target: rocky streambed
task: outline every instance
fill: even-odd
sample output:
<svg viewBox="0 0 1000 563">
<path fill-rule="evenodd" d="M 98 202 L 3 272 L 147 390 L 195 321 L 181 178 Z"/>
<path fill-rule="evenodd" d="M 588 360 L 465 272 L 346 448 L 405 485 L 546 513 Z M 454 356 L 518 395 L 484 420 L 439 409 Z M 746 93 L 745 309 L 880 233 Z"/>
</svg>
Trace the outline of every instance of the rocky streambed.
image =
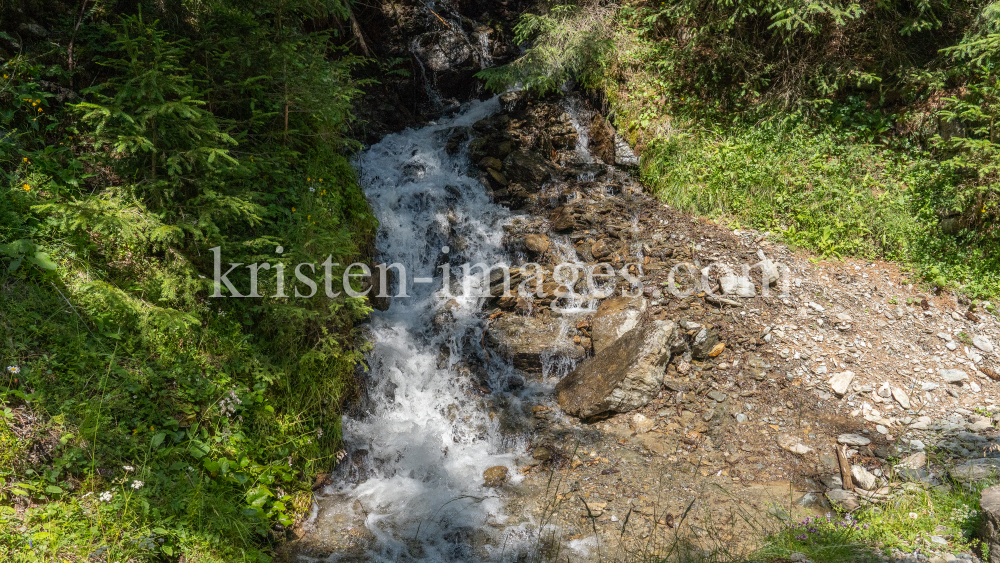
<svg viewBox="0 0 1000 563">
<path fill-rule="evenodd" d="M 938 486 L 945 478 L 972 483 L 1000 470 L 997 317 L 953 295 L 922 294 L 893 263 L 819 260 L 774 241 L 771 234 L 730 228 L 682 213 L 654 199 L 630 174 L 638 159 L 603 117 L 577 96 L 541 102 L 512 92 L 499 97 L 496 109 L 438 124 L 428 134 L 455 176 L 442 183 L 440 200 L 412 236 L 423 242 L 409 250 L 414 256 L 445 245 L 450 255 L 426 260 L 428 267 L 488 255 L 510 264 L 510 284 L 528 283 L 545 291 L 505 294 L 502 274 L 475 278 L 488 298 L 453 298 L 437 288 L 415 309 L 394 300 L 388 319 L 425 317 L 409 352 L 425 358 L 452 387 L 424 386 L 441 396 L 428 411 L 396 422 L 432 430 L 431 435 L 407 433 L 387 453 L 380 432 L 400 409 L 371 408 L 354 423 L 365 430 L 319 495 L 318 512 L 293 552 L 314 557 L 401 560 L 507 560 L 551 549 L 572 561 L 610 560 L 664 546 L 679 534 L 745 543 L 751 523 L 764 523 L 775 513 L 819 513 L 885 502 L 909 488 Z M 583 269 L 606 263 L 617 275 L 592 283 L 558 278 L 560 264 Z M 929 561 L 948 553 L 948 539 L 913 546 Z M 374 385 L 393 402 L 408 397 L 403 379 Z M 418 189 L 426 161 L 393 180 Z M 464 457 L 461 469 L 447 469 L 456 455 Z M 423 197 L 397 189 L 390 198 Z M 477 201 L 475 209 L 461 205 L 464 197 Z M 399 328 L 386 327 L 398 342 Z"/>
</svg>

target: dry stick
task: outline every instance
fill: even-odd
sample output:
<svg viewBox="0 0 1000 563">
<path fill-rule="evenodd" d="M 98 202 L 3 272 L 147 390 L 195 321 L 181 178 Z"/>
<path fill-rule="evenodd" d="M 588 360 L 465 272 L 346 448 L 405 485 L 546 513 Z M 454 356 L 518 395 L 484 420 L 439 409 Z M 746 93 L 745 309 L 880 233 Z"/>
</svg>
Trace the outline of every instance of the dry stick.
<svg viewBox="0 0 1000 563">
<path fill-rule="evenodd" d="M 424 2 L 425 7 L 436 17 L 449 29 L 451 29 L 451 26 L 440 16 Z"/>
<path fill-rule="evenodd" d="M 851 465 L 846 455 L 847 445 L 841 445 L 835 447 L 837 454 L 842 480 L 842 486 L 844 490 L 854 490 L 854 486 L 851 474 Z"/>
</svg>

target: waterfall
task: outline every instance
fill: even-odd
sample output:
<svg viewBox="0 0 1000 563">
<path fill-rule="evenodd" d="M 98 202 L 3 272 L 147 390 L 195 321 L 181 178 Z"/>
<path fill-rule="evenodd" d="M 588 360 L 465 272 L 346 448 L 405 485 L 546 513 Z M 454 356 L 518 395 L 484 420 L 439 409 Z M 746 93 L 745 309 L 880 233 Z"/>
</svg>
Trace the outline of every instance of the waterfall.
<svg viewBox="0 0 1000 563">
<path fill-rule="evenodd" d="M 407 297 L 394 298 L 389 310 L 371 315 L 370 412 L 343 418 L 344 437 L 358 470 L 354 479 L 324 491 L 346 505 L 354 503 L 365 511 L 365 526 L 373 537 L 367 559 L 377 561 L 452 561 L 497 560 L 488 546 L 474 551 L 468 538 L 491 525 L 501 527 L 505 517 L 498 493 L 483 486 L 483 471 L 491 466 L 506 465 L 512 480 L 520 479 L 513 460 L 525 447 L 504 436 L 485 406 L 486 397 L 475 391 L 474 370 L 489 383 L 510 374 L 506 362 L 483 361 L 481 299 L 460 296 L 453 300 L 441 292 L 442 264 L 480 263 L 493 264 L 508 260 L 502 248 L 503 225 L 509 221 L 508 210 L 491 202 L 482 183 L 470 175 L 466 150 L 451 156 L 444 150 L 451 130 L 468 126 L 499 109 L 497 98 L 484 102 L 471 102 L 463 112 L 422 128 L 390 135 L 358 156 L 356 163 L 362 185 L 381 225 L 376 243 L 384 263 L 400 262 L 407 267 Z M 419 277 L 435 277 L 432 284 L 412 283 Z M 461 269 L 450 268 L 452 279 L 460 281 Z M 482 284 L 481 275 L 472 284 Z"/>
</svg>

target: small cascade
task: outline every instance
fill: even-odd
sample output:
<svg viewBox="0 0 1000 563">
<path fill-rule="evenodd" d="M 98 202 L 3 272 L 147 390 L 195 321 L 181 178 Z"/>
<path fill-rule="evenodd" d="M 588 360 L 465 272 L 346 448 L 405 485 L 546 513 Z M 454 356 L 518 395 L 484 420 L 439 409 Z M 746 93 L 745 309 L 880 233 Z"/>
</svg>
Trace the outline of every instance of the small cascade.
<svg viewBox="0 0 1000 563">
<path fill-rule="evenodd" d="M 497 99 L 486 102 L 473 102 L 460 114 L 423 128 L 390 135 L 360 155 L 356 162 L 360 181 L 381 224 L 377 242 L 383 262 L 398 262 L 407 266 L 409 297 L 394 297 L 388 311 L 373 313 L 371 327 L 369 411 L 362 416 L 344 417 L 343 428 L 355 477 L 324 492 L 358 515 L 363 511 L 364 525 L 373 537 L 367 559 L 374 561 L 449 561 L 499 560 L 499 556 L 473 538 L 506 519 L 499 496 L 484 485 L 483 473 L 489 467 L 506 466 L 512 479 L 519 478 L 513 460 L 525 447 L 501 433 L 475 388 L 474 376 L 496 382 L 513 370 L 503 362 L 485 362 L 482 341 L 481 298 L 458 295 L 452 299 L 441 290 L 445 269 L 453 281 L 452 288 L 465 283 L 459 263 L 505 263 L 508 257 L 502 247 L 503 225 L 510 220 L 506 209 L 491 202 L 479 180 L 467 175 L 467 154 L 449 155 L 445 150 L 449 129 L 467 126 L 497 110 Z M 485 282 L 477 270 L 468 285 L 483 288 Z M 416 283 L 419 278 L 434 277 L 434 283 Z"/>
</svg>

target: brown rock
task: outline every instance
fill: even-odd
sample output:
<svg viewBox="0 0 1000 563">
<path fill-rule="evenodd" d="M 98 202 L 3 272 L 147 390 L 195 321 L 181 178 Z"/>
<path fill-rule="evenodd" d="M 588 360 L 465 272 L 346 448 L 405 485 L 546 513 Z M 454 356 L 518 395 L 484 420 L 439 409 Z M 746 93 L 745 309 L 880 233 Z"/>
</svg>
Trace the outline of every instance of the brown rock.
<svg viewBox="0 0 1000 563">
<path fill-rule="evenodd" d="M 632 298 L 623 296 L 609 298 L 602 301 L 591 322 L 592 328 L 592 335 L 595 353 L 605 349 L 621 336 L 636 327 L 640 318 L 647 308 L 647 301 L 641 297 Z"/>
<path fill-rule="evenodd" d="M 550 248 L 551 242 L 547 236 L 543 234 L 529 234 L 524 237 L 524 246 L 531 254 L 536 256 L 545 253 Z"/>
<path fill-rule="evenodd" d="M 552 229 L 558 232 L 572 231 L 575 227 L 576 221 L 572 208 L 568 206 L 564 206 L 555 210 L 550 217 Z"/>
<path fill-rule="evenodd" d="M 591 153 L 599 158 L 607 164 L 614 164 L 615 160 L 615 150 L 614 137 L 615 131 L 603 116 L 595 115 L 590 125 L 590 138 L 588 147 Z"/>
<path fill-rule="evenodd" d="M 483 472 L 484 486 L 489 487 L 497 487 L 508 481 L 508 468 L 505 466 L 493 466 Z"/>
<path fill-rule="evenodd" d="M 589 419 L 615 412 L 627 412 L 642 407 L 658 395 L 664 376 L 664 372 L 671 355 L 670 348 L 678 333 L 677 325 L 670 321 L 654 321 L 628 332 L 612 344 L 581 364 L 557 384 L 558 401 L 563 410 L 569 414 L 584 419 Z"/>
<path fill-rule="evenodd" d="M 596 260 L 602 261 L 613 254 L 613 249 L 603 240 L 599 240 L 591 246 L 591 253 Z"/>
<path fill-rule="evenodd" d="M 485 169 L 490 169 L 499 171 L 502 167 L 502 163 L 500 159 L 493 157 L 485 157 L 479 161 L 480 168 Z"/>
</svg>

